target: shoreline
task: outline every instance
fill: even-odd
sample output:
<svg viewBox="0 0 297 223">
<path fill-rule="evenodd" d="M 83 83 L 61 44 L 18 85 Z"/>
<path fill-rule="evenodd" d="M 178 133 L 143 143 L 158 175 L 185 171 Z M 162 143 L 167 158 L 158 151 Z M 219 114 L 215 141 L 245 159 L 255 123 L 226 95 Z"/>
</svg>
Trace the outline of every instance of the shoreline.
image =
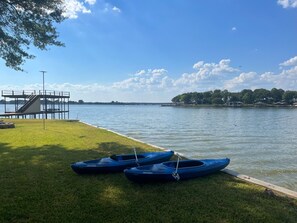
<svg viewBox="0 0 297 223">
<path fill-rule="evenodd" d="M 171 103 L 173 104 L 167 103 L 169 104 L 163 104 L 160 106 L 165 107 L 171 107 L 190 108 L 297 108 L 297 106 L 295 105 L 282 105 L 264 104 L 259 105 L 257 104 L 253 104 L 237 105 L 239 106 L 233 105 L 220 105 L 202 104 L 177 104 Z"/>
<path fill-rule="evenodd" d="M 33 119 L 21 120 L 14 119 L 17 128 L 0 131 L 0 148 L 2 181 L 0 197 L 2 201 L 0 207 L 0 222 L 57 222 L 57 218 L 61 222 L 96 222 L 99 218 L 103 222 L 241 222 L 247 221 L 252 222 L 296 222 L 297 216 L 297 199 L 269 190 L 264 187 L 238 179 L 223 172 L 219 172 L 199 179 L 180 182 L 145 184 L 137 184 L 127 180 L 124 173 L 80 175 L 74 173 L 70 166 L 73 162 L 96 159 L 114 154 L 130 154 L 132 148 L 136 147 L 138 152 L 157 151 L 161 150 L 148 145 L 117 134 L 97 127 L 101 125 L 94 122 L 96 126 L 83 123 L 78 120 L 47 120 L 46 129 L 42 129 L 42 122 Z"/>
<path fill-rule="evenodd" d="M 287 196 L 291 198 L 297 199 L 297 192 L 286 188 L 269 183 L 243 174 L 241 174 L 237 172 L 230 169 L 226 169 L 220 170 L 224 173 L 244 181 L 250 183 L 258 185 L 263 187 L 267 190 L 268 189 L 281 194 L 283 196 Z M 168 149 L 145 142 L 137 139 L 117 132 L 103 127 L 97 126 L 94 125 L 89 123 L 78 120 L 79 122 L 89 126 L 104 130 L 132 140 L 136 141 L 161 150 L 168 150 Z M 184 155 L 184 154 L 173 151 L 175 155 L 179 155 L 184 158 L 189 159 L 189 158 Z"/>
</svg>

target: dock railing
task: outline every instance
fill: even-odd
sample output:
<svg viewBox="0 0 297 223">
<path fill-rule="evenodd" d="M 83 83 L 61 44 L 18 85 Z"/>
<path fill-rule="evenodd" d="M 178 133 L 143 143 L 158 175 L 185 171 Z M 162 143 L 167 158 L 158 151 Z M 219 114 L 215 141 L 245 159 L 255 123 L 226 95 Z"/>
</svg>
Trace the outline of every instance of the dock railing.
<svg viewBox="0 0 297 223">
<path fill-rule="evenodd" d="M 45 90 L 43 95 L 43 91 L 41 90 L 39 90 L 39 95 L 52 96 L 57 96 L 70 97 L 70 92 L 59 91 L 49 90 Z"/>
<path fill-rule="evenodd" d="M 3 97 L 10 96 L 26 96 L 35 95 L 36 93 L 36 91 L 34 90 L 15 90 L 17 91 L 13 90 L 2 90 L 1 93 Z"/>
<path fill-rule="evenodd" d="M 43 93 L 43 90 L 35 91 L 37 90 L 22 90 L 18 91 L 12 90 L 2 90 L 1 93 L 3 97 L 23 97 L 25 98 L 32 95 L 38 95 L 53 96 L 66 97 L 70 97 L 70 92 L 63 91 L 45 90 Z"/>
</svg>

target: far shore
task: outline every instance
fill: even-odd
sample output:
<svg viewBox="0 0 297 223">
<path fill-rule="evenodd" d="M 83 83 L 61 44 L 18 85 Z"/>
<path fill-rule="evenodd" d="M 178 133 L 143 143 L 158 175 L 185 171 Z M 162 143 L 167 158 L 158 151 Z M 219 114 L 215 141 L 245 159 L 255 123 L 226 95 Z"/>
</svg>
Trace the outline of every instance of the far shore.
<svg viewBox="0 0 297 223">
<path fill-rule="evenodd" d="M 166 104 L 162 104 L 161 106 L 165 106 L 180 107 L 195 107 L 199 108 L 200 107 L 205 108 L 203 107 L 222 108 L 297 108 L 297 106 L 295 105 L 284 105 L 266 104 L 252 104 L 234 105 L 218 104 L 212 105 L 214 104 L 181 104 L 170 103 Z"/>
</svg>

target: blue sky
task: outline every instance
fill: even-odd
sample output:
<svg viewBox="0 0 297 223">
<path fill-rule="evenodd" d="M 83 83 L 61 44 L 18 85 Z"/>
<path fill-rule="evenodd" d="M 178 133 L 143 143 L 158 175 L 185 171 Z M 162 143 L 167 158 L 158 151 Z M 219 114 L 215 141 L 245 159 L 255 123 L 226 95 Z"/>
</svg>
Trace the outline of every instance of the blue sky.
<svg viewBox="0 0 297 223">
<path fill-rule="evenodd" d="M 69 18 L 57 26 L 61 39 L 67 47 L 52 47 L 47 51 L 40 51 L 31 47 L 30 52 L 37 56 L 34 60 L 28 60 L 23 66 L 25 72 L 18 72 L 6 67 L 4 61 L 0 59 L 0 90 L 37 90 L 42 88 L 42 76 L 39 70 L 46 70 L 46 90 L 71 91 L 71 100 L 98 101 L 149 102 L 169 102 L 175 95 L 185 92 L 224 89 L 231 91 L 239 91 L 246 88 L 252 89 L 259 88 L 282 88 L 286 90 L 297 90 L 297 0 L 271 0 L 253 1 L 231 0 L 86 0 L 65 0 L 66 10 L 64 15 Z"/>
</svg>

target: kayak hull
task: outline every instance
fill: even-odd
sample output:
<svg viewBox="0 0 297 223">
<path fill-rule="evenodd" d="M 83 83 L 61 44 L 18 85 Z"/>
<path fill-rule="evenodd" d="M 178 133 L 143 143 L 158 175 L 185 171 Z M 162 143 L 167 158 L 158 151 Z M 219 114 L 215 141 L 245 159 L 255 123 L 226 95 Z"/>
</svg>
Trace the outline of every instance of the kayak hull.
<svg viewBox="0 0 297 223">
<path fill-rule="evenodd" d="M 78 174 L 90 174 L 105 173 L 120 172 L 127 168 L 135 167 L 139 165 L 148 165 L 168 161 L 174 155 L 174 151 L 166 151 L 162 152 L 150 152 L 139 154 L 137 153 L 138 163 L 134 154 L 122 155 L 112 155 L 114 156 L 99 159 L 84 161 L 73 163 L 71 165 L 72 170 Z"/>
<path fill-rule="evenodd" d="M 136 167 L 124 170 L 125 175 L 129 180 L 140 183 L 151 182 L 162 182 L 171 181 L 186 180 L 194 178 L 200 177 L 214 173 L 223 169 L 230 163 L 230 159 L 225 158 L 223 159 L 215 159 L 193 160 L 183 160 L 179 161 L 177 170 L 176 167 L 178 161 L 170 161 L 158 164 L 144 166 L 140 167 Z"/>
</svg>

